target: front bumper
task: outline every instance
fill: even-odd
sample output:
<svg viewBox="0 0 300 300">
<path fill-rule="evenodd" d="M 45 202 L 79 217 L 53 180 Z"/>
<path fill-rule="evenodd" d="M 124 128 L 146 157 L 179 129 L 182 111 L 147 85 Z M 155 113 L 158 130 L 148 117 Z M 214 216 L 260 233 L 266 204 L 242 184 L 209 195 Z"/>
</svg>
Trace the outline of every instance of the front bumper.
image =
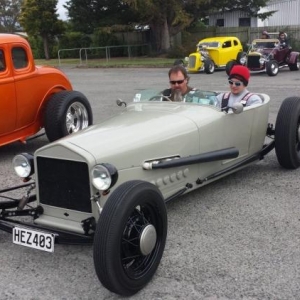
<svg viewBox="0 0 300 300">
<path fill-rule="evenodd" d="M 69 244 L 73 245 L 84 244 L 92 244 L 93 242 L 93 234 L 89 234 L 85 235 L 81 234 L 73 233 L 61 230 L 55 229 L 55 230 L 42 226 L 34 224 L 11 219 L 0 219 L 0 230 L 4 231 L 8 233 L 12 234 L 14 226 L 29 228 L 30 229 L 38 230 L 43 232 L 50 233 L 54 234 L 55 238 L 55 243 L 60 244 Z"/>
</svg>

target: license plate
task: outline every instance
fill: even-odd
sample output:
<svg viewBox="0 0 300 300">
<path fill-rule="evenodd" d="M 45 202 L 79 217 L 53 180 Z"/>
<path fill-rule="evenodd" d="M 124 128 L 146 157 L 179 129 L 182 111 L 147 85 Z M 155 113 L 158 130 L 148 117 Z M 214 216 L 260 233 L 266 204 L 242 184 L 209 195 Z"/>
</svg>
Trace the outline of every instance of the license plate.
<svg viewBox="0 0 300 300">
<path fill-rule="evenodd" d="M 54 234 L 51 234 L 26 228 L 14 227 L 13 230 L 13 243 L 16 244 L 36 249 L 49 252 L 54 252 Z"/>
</svg>

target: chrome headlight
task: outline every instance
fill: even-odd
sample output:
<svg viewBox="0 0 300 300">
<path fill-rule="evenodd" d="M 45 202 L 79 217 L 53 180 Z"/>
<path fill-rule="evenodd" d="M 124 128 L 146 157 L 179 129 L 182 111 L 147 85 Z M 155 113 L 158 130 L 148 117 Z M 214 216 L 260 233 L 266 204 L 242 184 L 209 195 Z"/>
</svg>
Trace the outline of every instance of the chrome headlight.
<svg viewBox="0 0 300 300">
<path fill-rule="evenodd" d="M 101 164 L 94 166 L 91 172 L 92 178 L 92 183 L 93 185 L 96 189 L 104 191 L 110 189 L 116 182 L 118 178 L 118 174 L 117 170 L 113 165 L 104 163 L 105 164 Z"/>
<path fill-rule="evenodd" d="M 240 58 L 240 64 L 244 65 L 244 63 L 245 65 L 247 60 L 245 56 L 244 56 Z"/>
<path fill-rule="evenodd" d="M 261 64 L 264 64 L 266 60 L 264 57 L 261 57 L 259 60 L 260 65 Z"/>
<path fill-rule="evenodd" d="M 13 164 L 14 169 L 17 175 L 22 178 L 26 178 L 33 174 L 34 172 L 34 159 L 33 155 L 27 153 L 24 153 L 17 155 L 14 157 L 12 162 Z"/>
</svg>

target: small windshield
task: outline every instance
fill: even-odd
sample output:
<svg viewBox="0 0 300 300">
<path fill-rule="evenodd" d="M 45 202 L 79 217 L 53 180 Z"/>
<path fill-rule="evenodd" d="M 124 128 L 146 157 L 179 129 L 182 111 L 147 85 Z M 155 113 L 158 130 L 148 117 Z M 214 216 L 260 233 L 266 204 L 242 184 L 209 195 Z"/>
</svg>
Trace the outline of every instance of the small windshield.
<svg viewBox="0 0 300 300">
<path fill-rule="evenodd" d="M 252 48 L 260 49 L 263 48 L 268 48 L 272 49 L 276 47 L 279 43 L 279 41 L 275 39 L 261 39 L 257 40 L 254 40 L 252 43 Z"/>
<path fill-rule="evenodd" d="M 183 102 L 190 103 L 192 103 L 204 105 L 211 105 L 216 106 L 217 102 L 217 93 L 212 91 L 205 91 L 197 89 L 195 89 L 187 93 L 183 98 Z M 133 102 L 154 101 L 158 102 L 165 101 L 170 101 L 170 99 L 165 91 L 161 92 L 160 92 L 153 90 L 148 89 L 146 90 L 142 90 L 138 93 L 134 95 Z M 166 91 L 170 94 L 171 90 L 167 89 Z"/>
<path fill-rule="evenodd" d="M 216 92 L 208 91 L 196 90 L 194 91 L 190 91 L 185 97 L 185 102 L 189 103 L 193 103 L 205 105 L 211 105 L 216 106 L 217 102 L 217 94 Z"/>
<path fill-rule="evenodd" d="M 198 44 L 198 47 L 205 47 L 218 48 L 219 46 L 219 42 L 215 42 L 217 41 L 213 42 L 202 42 Z"/>
</svg>

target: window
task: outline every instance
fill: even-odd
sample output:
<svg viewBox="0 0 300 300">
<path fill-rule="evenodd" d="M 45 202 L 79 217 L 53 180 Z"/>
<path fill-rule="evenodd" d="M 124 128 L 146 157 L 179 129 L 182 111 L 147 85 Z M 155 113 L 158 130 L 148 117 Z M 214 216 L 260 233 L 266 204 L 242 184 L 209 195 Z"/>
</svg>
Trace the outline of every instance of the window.
<svg viewBox="0 0 300 300">
<path fill-rule="evenodd" d="M 4 54 L 3 50 L 0 49 L 0 72 L 5 70 L 6 69 L 5 58 L 4 59 Z"/>
<path fill-rule="evenodd" d="M 222 48 L 227 48 L 231 47 L 231 41 L 229 40 L 230 41 L 226 41 L 222 44 Z"/>
<path fill-rule="evenodd" d="M 224 27 L 224 19 L 217 19 L 216 24 L 216 26 L 220 27 Z"/>
<path fill-rule="evenodd" d="M 14 67 L 17 69 L 19 69 L 27 67 L 28 63 L 28 60 L 26 52 L 22 47 L 16 47 L 12 49 L 12 56 Z"/>
<path fill-rule="evenodd" d="M 250 27 L 251 25 L 250 18 L 239 18 L 239 27 Z"/>
</svg>

